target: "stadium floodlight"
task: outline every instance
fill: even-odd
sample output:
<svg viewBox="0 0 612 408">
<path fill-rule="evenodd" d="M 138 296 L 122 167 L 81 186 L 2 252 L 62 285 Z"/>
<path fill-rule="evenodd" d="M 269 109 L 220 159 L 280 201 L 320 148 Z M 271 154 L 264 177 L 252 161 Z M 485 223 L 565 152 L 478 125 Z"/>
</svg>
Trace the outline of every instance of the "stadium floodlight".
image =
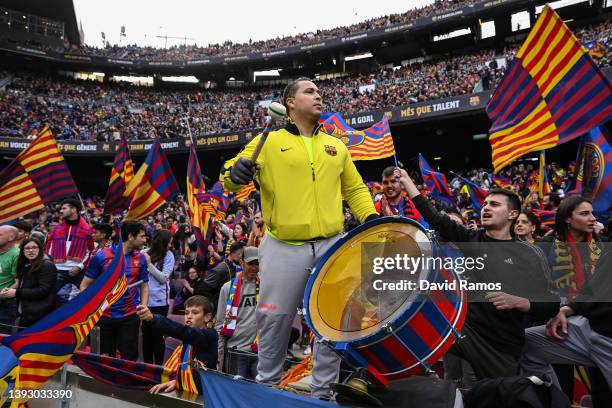
<svg viewBox="0 0 612 408">
<path fill-rule="evenodd" d="M 200 81 L 194 76 L 162 76 L 162 81 L 167 82 L 176 82 L 193 83 L 197 83 Z"/>
<path fill-rule="evenodd" d="M 480 21 L 481 31 L 481 39 L 483 39 L 493 37 L 496 35 L 495 24 L 493 20 L 489 21 L 482 21 L 478 20 Z"/>
<path fill-rule="evenodd" d="M 530 15 L 528 11 L 521 11 L 511 15 L 511 27 L 513 32 L 527 29 L 531 27 Z"/>
<path fill-rule="evenodd" d="M 373 56 L 371 52 L 365 52 L 367 53 L 358 54 L 350 56 L 346 56 L 345 58 L 345 62 L 362 59 L 370 58 Z"/>
<path fill-rule="evenodd" d="M 553 10 L 585 2 L 589 1 L 587 0 L 560 0 L 548 3 L 547 3 Z M 536 16 L 540 14 L 545 6 L 546 5 L 539 5 L 541 6 L 536 6 L 535 10 L 535 14 Z"/>
<path fill-rule="evenodd" d="M 437 35 L 433 37 L 433 41 L 435 42 L 453 38 L 458 37 L 463 35 L 467 35 L 471 33 L 471 28 L 462 28 L 464 29 L 460 29 L 449 32 L 445 34 Z"/>
<path fill-rule="evenodd" d="M 283 69 L 270 69 L 272 70 L 256 71 L 255 70 L 254 75 L 257 76 L 280 76 L 280 71 Z"/>
</svg>

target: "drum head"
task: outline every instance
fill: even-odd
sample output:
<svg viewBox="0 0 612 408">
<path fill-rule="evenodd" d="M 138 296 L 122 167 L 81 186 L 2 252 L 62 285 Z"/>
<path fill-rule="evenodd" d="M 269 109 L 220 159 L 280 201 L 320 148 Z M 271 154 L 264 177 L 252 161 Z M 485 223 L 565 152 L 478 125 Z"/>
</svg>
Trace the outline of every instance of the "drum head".
<svg viewBox="0 0 612 408">
<path fill-rule="evenodd" d="M 424 279 L 430 271 L 421 269 L 412 274 L 404 269 L 386 270 L 380 274 L 374 273 L 371 266 L 374 257 L 395 257 L 399 248 L 410 257 L 431 256 L 433 246 L 420 224 L 406 218 L 386 217 L 361 226 L 354 230 L 332 247 L 316 265 L 307 286 L 306 298 L 307 312 L 313 329 L 317 334 L 334 342 L 348 342 L 364 338 L 383 329 L 383 325 L 392 322 L 414 302 L 419 299 L 420 293 L 414 290 L 376 290 L 375 281 L 394 282 L 419 279 Z"/>
</svg>

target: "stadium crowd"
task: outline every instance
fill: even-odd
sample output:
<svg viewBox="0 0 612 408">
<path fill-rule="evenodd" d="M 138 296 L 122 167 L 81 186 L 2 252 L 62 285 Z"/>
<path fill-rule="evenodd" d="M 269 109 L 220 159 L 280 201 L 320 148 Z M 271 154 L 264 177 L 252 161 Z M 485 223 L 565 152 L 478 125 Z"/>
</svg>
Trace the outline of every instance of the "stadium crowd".
<svg viewBox="0 0 612 408">
<path fill-rule="evenodd" d="M 443 14 L 477 3 L 473 0 L 436 0 L 433 4 L 417 9 L 411 9 L 404 13 L 388 15 L 367 20 L 356 24 L 294 35 L 259 41 L 250 41 L 246 43 L 235 43 L 228 41 L 221 44 L 211 44 L 207 46 L 187 45 L 176 46 L 162 49 L 153 47 L 145 47 L 134 45 L 121 46 L 109 45 L 104 48 L 85 46 L 77 49 L 69 50 L 70 53 L 118 58 L 130 58 L 157 61 L 181 61 L 212 56 L 224 56 L 256 52 L 301 45 L 333 38 L 359 33 L 403 23 L 423 17 Z"/>
<path fill-rule="evenodd" d="M 283 245 L 305 251 L 315 260 L 315 246 L 330 237 L 314 233 L 309 239 L 277 238 L 272 216 L 268 231 L 257 183 L 247 197 L 225 191 L 221 181 L 213 186 L 214 196 L 226 196 L 228 201 L 206 198 L 210 221 L 200 243 L 189 216 L 188 201 L 181 195 L 142 220 L 126 220 L 126 212 L 105 214 L 103 197 L 68 198 L 0 227 L 0 334 L 19 333 L 85 291 L 109 271 L 121 244 L 128 288 L 98 320 L 100 354 L 161 365 L 175 357 L 180 374 L 179 358 L 260 382 L 265 355 L 261 324 L 261 309 L 279 307 L 260 296 L 259 255 L 267 245 Z M 466 390 L 483 381 L 507 381 L 517 375 L 553 373 L 550 362 L 562 363 L 548 379 L 571 397 L 575 363 L 589 366 L 595 408 L 608 406 L 612 397 L 610 275 L 612 218 L 596 220 L 592 203 L 576 193 L 576 163 L 563 166 L 553 162 L 540 171 L 529 159 L 517 161 L 494 176 L 488 168 L 464 169 L 451 174 L 435 189 L 451 191 L 445 198 L 428 184 L 433 175 L 394 167 L 380 168 L 380 179 L 366 182 L 366 191 L 356 170 L 351 187 L 361 189 L 361 198 L 374 213 L 359 216 L 362 222 L 377 220 L 379 216 L 407 217 L 438 233 L 441 254 L 467 258 L 474 254 L 489 255 L 484 276 L 494 272 L 518 284 L 533 286 L 537 301 L 510 291 L 487 292 L 481 300 L 466 292 L 465 323 L 444 360 L 444 376 Z M 15 76 L 0 94 L 0 136 L 35 138 L 42 123 L 49 123 L 58 139 L 107 141 L 122 135 L 131 140 L 183 137 L 263 127 L 265 109 L 259 104 L 279 96 L 279 89 L 269 88 L 213 91 L 169 91 L 120 84 L 86 82 L 19 72 L 0 71 L 0 76 Z M 507 47 L 500 56 L 489 50 L 319 82 L 326 109 L 347 114 L 464 94 L 496 86 L 517 49 Z M 249 44 L 249 50 L 279 47 L 384 26 L 469 5 L 470 0 L 440 1 L 412 13 L 374 19 L 354 26 Z M 117 57 L 174 58 L 201 54 L 222 55 L 243 52 L 245 45 L 228 45 L 163 50 L 129 47 L 89 51 Z M 610 66 L 610 23 L 580 29 L 578 33 L 601 66 Z M 316 370 L 316 344 L 299 312 L 292 324 L 286 364 L 280 358 L 280 372 L 296 363 L 293 345 L 301 338 L 311 345 L 298 356 L 312 354 Z M 246 185 L 256 171 L 241 158 L 221 176 L 225 186 Z M 350 197 L 344 201 L 337 193 L 337 218 L 344 214 L 344 231 L 349 232 L 360 224 Z M 203 391 L 197 383 L 190 390 L 180 383 L 186 374 L 152 387 L 149 392 Z M 383 308 L 377 303 L 373 316 L 366 313 L 368 299 L 359 305 L 358 328 L 378 318 Z M 280 257 L 267 256 L 264 270 L 286 272 Z M 468 283 L 480 277 L 454 270 L 448 275 Z M 308 373 L 290 370 L 279 386 Z M 175 355 L 171 337 L 182 341 L 185 348 Z M 309 150 L 313 186 L 315 177 L 312 143 Z M 334 146 L 325 145 L 325 152 L 332 158 L 338 154 Z M 293 282 L 278 287 L 290 292 L 300 286 Z M 322 213 L 317 209 L 312 220 L 321 222 Z M 239 173 L 241 162 L 253 174 Z M 308 208 L 291 208 L 291 213 L 308 212 Z M 259 173 L 263 193 L 269 189 Z M 307 359 L 292 368 L 308 367 Z M 287 333 L 275 326 L 275 333 Z M 334 143 L 343 143 L 325 135 Z"/>
<path fill-rule="evenodd" d="M 194 136 L 261 128 L 265 121 L 265 110 L 257 103 L 280 95 L 280 89 L 272 88 L 237 89 L 197 91 L 166 91 L 130 85 L 69 80 L 65 78 L 40 76 L 20 71 L 0 95 L 0 136 L 31 137 L 43 123 L 49 123 L 55 136 L 61 140 L 106 141 L 122 133 L 128 140 L 162 138 L 189 137 L 189 128 Z M 500 56 L 491 50 L 411 64 L 397 69 L 383 69 L 373 72 L 319 81 L 327 110 L 348 114 L 471 93 L 476 90 L 494 88 L 505 72 L 504 63 L 491 67 L 489 63 L 500 58 L 510 62 L 517 48 L 506 48 Z M 610 47 L 612 25 L 608 22 L 580 30 L 579 34 L 585 42 L 598 44 L 593 52 L 601 66 L 609 66 L 611 54 Z"/>
<path fill-rule="evenodd" d="M 112 256 L 111 247 L 120 233 L 130 258 L 142 264 L 133 263 L 128 282 L 140 285 L 140 290 L 129 295 L 137 303 L 121 302 L 101 319 L 101 352 L 115 357 L 117 350 L 122 358 L 162 364 L 170 353 L 164 333 L 177 333 L 171 329 L 187 309 L 191 314 L 194 304 L 213 316 L 209 323 L 200 323 L 218 332 L 218 369 L 252 379 L 256 375 L 255 320 L 258 262 L 257 249 L 267 231 L 260 207 L 259 193 L 256 189 L 244 200 L 238 200 L 234 194 L 225 192 L 229 198 L 229 205 L 211 225 L 205 237 L 206 257 L 198 257 L 196 238 L 188 216 L 186 200 L 181 196 L 141 221 L 122 221 L 123 214 L 111 215 L 103 213 L 104 200 L 96 195 L 85 200 L 67 199 L 17 221 L 13 227 L 0 227 L 0 253 L 5 266 L 10 255 L 14 258 L 13 269 L 4 267 L 0 275 L 0 332 L 9 333 L 35 323 L 60 305 L 73 298 L 95 280 Z M 412 171 L 410 177 L 420 183 L 421 197 L 471 230 L 476 231 L 485 226 L 462 177 L 487 191 L 504 186 L 517 194 L 521 203 L 522 211 L 512 233 L 517 239 L 537 243 L 557 236 L 562 221 L 544 222 L 538 210 L 554 217 L 558 208 L 564 208 L 566 200 L 576 201 L 577 196 L 564 196 L 574 176 L 574 163 L 562 167 L 555 163 L 547 165 L 546 172 L 551 188 L 542 201 L 537 192 L 538 172 L 531 163 L 520 162 L 510 166 L 494 177 L 484 168 L 460 171 L 447 179 L 455 204 L 439 200 L 427 190 L 420 174 Z M 404 215 L 422 223 L 421 216 L 405 191 L 400 192 L 399 183 L 393 167 L 384 169 L 380 180 L 366 182 L 379 215 Z M 293 324 L 288 359 L 294 362 L 311 352 L 309 347 L 303 352 L 290 346 L 300 339 L 305 343 L 309 340 L 308 330 L 299 313 Z M 72 245 L 81 248 L 81 252 L 67 250 L 68 258 L 56 249 L 66 228 L 74 228 Z M 237 276 L 244 276 L 242 295 L 251 299 L 234 304 L 228 294 Z M 610 241 L 610 227 L 597 222 L 592 236 L 604 241 Z M 445 375 L 466 386 L 467 377 L 453 371 L 445 357 Z M 349 231 L 360 223 L 345 205 L 345 230 Z M 229 330 L 228 319 L 239 315 L 237 326 Z M 147 300 L 148 308 L 136 307 L 140 295 Z M 142 355 L 137 348 L 139 335 L 143 337 Z M 163 387 L 152 392 L 173 390 Z M 160 322 L 160 316 L 169 316 Z M 140 326 L 138 318 L 145 322 Z"/>
</svg>

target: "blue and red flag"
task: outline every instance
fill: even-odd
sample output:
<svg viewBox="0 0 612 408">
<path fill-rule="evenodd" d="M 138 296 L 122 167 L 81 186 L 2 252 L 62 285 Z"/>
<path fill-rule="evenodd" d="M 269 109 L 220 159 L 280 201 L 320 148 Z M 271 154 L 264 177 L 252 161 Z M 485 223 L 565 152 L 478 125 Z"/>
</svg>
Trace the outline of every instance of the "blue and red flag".
<svg viewBox="0 0 612 408">
<path fill-rule="evenodd" d="M 97 380 L 110 385 L 122 388 L 148 391 L 152 386 L 171 380 L 175 375 L 176 370 L 173 370 L 168 367 L 127 360 L 119 359 L 81 351 L 76 351 L 72 357 L 72 361 L 87 374 Z"/>
<path fill-rule="evenodd" d="M 541 226 L 546 227 L 553 228 L 555 224 L 556 210 L 551 210 L 531 209 L 532 213 L 539 219 Z"/>
<path fill-rule="evenodd" d="M 580 195 L 582 190 L 582 159 L 584 151 L 584 145 L 586 141 L 586 137 L 584 136 L 579 139 L 579 145 L 577 151 L 577 155 L 575 163 L 573 167 L 574 174 L 573 175 L 566 185 L 564 192 L 565 195 Z"/>
<path fill-rule="evenodd" d="M 351 127 L 347 124 L 339 113 L 327 113 L 322 116 L 321 121 L 325 132 L 333 136 L 340 138 L 346 145 L 350 153 L 353 161 L 362 160 L 371 160 L 389 157 L 394 155 L 395 151 L 393 141 L 387 116 L 385 114 L 381 121 L 364 130 L 357 130 Z"/>
<path fill-rule="evenodd" d="M 116 150 L 114 161 L 109 182 L 109 187 L 106 195 L 104 209 L 105 213 L 112 214 L 120 213 L 129 208 L 131 198 L 126 193 L 128 185 L 134 177 L 134 172 L 133 163 L 130 157 L 127 141 L 122 135 L 119 145 Z"/>
<path fill-rule="evenodd" d="M 199 202 L 196 196 L 205 192 L 205 186 L 194 146 L 191 145 L 187 171 L 187 196 L 189 207 L 189 212 L 196 241 L 198 258 L 205 259 L 207 252 L 206 247 L 205 236 L 207 232 L 211 214 L 208 213 Z"/>
<path fill-rule="evenodd" d="M 538 195 L 541 200 L 546 194 L 551 193 L 551 187 L 548 178 L 545 162 L 545 152 L 543 149 L 540 153 L 539 166 L 539 172 Z"/>
<path fill-rule="evenodd" d="M 5 168 L 0 173 L 0 224 L 16 219 L 22 216 L 41 209 L 46 205 L 65 197 L 76 195 L 78 191 L 68 168 L 56 142 L 49 128 L 45 127 L 34 141 L 24 150 Z"/>
<path fill-rule="evenodd" d="M 540 181 L 540 172 L 535 170 L 533 171 L 532 171 L 527 180 L 526 185 L 530 192 L 537 193 L 538 193 L 539 189 Z"/>
<path fill-rule="evenodd" d="M 157 139 L 152 146 L 143 164 L 128 187 L 129 193 L 133 197 L 125 220 L 136 220 L 144 218 L 175 197 L 179 194 L 179 188 L 176 180 L 161 146 L 160 142 Z"/>
<path fill-rule="evenodd" d="M 223 188 L 221 184 L 218 182 L 212 187 L 214 188 L 204 193 L 195 194 L 195 196 L 198 201 L 208 213 L 212 215 L 215 220 L 220 220 L 225 218 L 230 204 L 230 200 L 227 192 Z"/>
<path fill-rule="evenodd" d="M 580 161 L 577 165 L 577 177 L 578 181 L 576 191 L 591 201 L 593 205 L 593 209 L 596 216 L 607 218 L 606 214 L 610 212 L 612 208 L 612 137 L 608 131 L 601 127 L 592 130 L 585 136 L 581 144 Z"/>
<path fill-rule="evenodd" d="M 498 187 L 510 190 L 512 190 L 513 185 L 512 181 L 509 177 L 505 177 L 497 176 L 493 174 L 489 174 L 490 178 Z"/>
<path fill-rule="evenodd" d="M 121 241 L 107 270 L 84 291 L 72 300 L 34 324 L 17 334 L 4 338 L 0 347 L 0 406 L 4 402 L 10 389 L 21 390 L 39 390 L 71 357 L 84 341 L 105 310 L 122 296 L 127 289 L 126 272 L 126 265 Z M 26 401 L 14 399 L 13 404 L 18 405 Z"/>
<path fill-rule="evenodd" d="M 228 196 L 226 191 L 222 190 L 211 190 L 203 195 L 203 198 L 207 200 L 214 205 L 216 209 L 217 217 L 223 218 L 227 215 L 227 211 L 230 203 L 230 200 Z"/>
<path fill-rule="evenodd" d="M 452 174 L 460 179 L 465 185 L 468 191 L 468 193 L 471 199 L 472 205 L 475 211 L 479 214 L 484 204 L 484 201 L 489 192 L 481 188 L 474 183 L 467 179 L 453 173 Z"/>
<path fill-rule="evenodd" d="M 549 6 L 546 6 L 512 62 L 500 84 L 495 91 L 486 109 L 492 123 L 489 140 L 492 148 L 492 161 L 496 172 L 524 154 L 557 146 L 582 135 L 612 119 L 612 86 L 606 77 L 563 21 Z"/>
<path fill-rule="evenodd" d="M 450 205 L 455 206 L 455 199 L 448 186 L 447 180 L 444 174 L 433 170 L 426 161 L 422 154 L 419 153 L 419 166 L 426 189 L 431 192 L 431 195 L 435 198 L 445 202 Z"/>
<path fill-rule="evenodd" d="M 193 378 L 193 371 L 190 364 L 193 360 L 193 350 L 191 346 L 179 345 L 165 363 L 161 366 L 139 362 L 103 356 L 97 354 L 78 351 L 72 356 L 72 361 L 87 374 L 99 381 L 111 385 L 126 389 L 143 390 L 149 390 L 152 386 L 169 381 L 173 378 L 177 380 L 177 389 L 193 394 L 198 392 L 195 382 L 197 379 Z"/>
<path fill-rule="evenodd" d="M 212 188 L 210 189 L 213 191 L 224 191 L 223 183 L 222 183 L 219 181 L 218 181 L 214 183 Z"/>
</svg>

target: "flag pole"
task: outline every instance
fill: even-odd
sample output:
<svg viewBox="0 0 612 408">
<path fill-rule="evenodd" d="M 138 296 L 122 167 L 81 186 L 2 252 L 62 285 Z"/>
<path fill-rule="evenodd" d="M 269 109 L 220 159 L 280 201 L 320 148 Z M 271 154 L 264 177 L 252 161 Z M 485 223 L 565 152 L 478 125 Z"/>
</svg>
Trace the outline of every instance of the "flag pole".
<svg viewBox="0 0 612 408">
<path fill-rule="evenodd" d="M 191 141 L 192 146 L 195 153 L 195 144 L 189 122 L 191 107 L 190 98 L 188 94 L 187 99 L 188 105 L 188 109 L 187 114 L 185 119 L 186 121 L 189 137 Z M 187 197 L 186 196 L 187 200 L 182 200 L 183 208 L 185 212 L 186 219 L 193 229 L 193 224 L 191 218 L 189 214 L 189 207 L 186 202 L 190 199 Z M 196 160 L 197 158 L 197 152 L 196 154 Z M 187 196 L 188 192 L 187 190 L 186 195 Z"/>
<path fill-rule="evenodd" d="M 91 221 L 89 216 L 88 213 L 87 208 L 85 205 L 81 195 L 79 191 L 77 194 L 77 195 L 81 204 L 84 214 L 83 214 L 87 222 L 91 225 Z"/>
<path fill-rule="evenodd" d="M 194 141 L 193 136 L 191 131 L 189 122 L 191 107 L 190 101 L 190 97 L 188 95 L 187 97 L 188 105 L 188 109 L 186 117 L 186 122 L 189 135 L 192 145 L 194 145 Z"/>
<path fill-rule="evenodd" d="M 539 200 L 543 200 L 544 190 L 544 185 L 546 168 L 545 163 L 545 149 L 541 150 L 540 149 L 539 160 L 539 177 L 538 194 Z"/>
</svg>

